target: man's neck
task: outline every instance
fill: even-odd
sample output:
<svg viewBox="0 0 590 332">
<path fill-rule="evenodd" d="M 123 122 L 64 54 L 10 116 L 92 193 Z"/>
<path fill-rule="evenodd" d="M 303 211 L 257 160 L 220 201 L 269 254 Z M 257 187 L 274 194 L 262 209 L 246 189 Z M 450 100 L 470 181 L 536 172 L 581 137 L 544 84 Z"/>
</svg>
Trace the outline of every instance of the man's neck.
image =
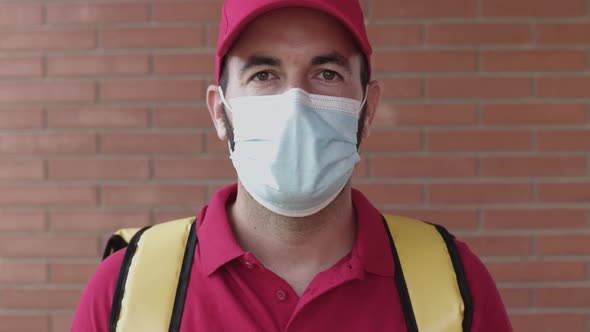
<svg viewBox="0 0 590 332">
<path fill-rule="evenodd" d="M 350 252 L 354 241 L 356 230 L 355 215 L 350 192 L 350 184 L 347 184 L 337 198 L 321 211 L 309 217 L 293 218 L 282 216 L 274 213 L 263 207 L 250 196 L 243 186 L 239 183 L 236 201 L 228 207 L 228 216 L 235 237 L 240 246 L 246 251 L 252 252 L 255 256 L 265 267 L 281 277 L 290 284 L 297 294 L 301 295 L 315 276 L 319 273 L 329 268 Z"/>
</svg>

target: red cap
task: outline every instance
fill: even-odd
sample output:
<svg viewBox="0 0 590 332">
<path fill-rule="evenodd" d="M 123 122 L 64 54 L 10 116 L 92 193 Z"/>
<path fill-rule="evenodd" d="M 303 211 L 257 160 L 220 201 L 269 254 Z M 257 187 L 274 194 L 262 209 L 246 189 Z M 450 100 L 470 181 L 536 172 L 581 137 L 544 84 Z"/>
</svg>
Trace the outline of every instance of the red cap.
<svg viewBox="0 0 590 332">
<path fill-rule="evenodd" d="M 369 75 L 371 71 L 370 60 L 372 49 L 366 31 L 362 10 L 359 4 L 358 0 L 225 0 L 220 25 L 220 32 L 217 46 L 216 59 L 216 78 L 218 84 L 220 78 L 222 61 L 229 50 L 246 26 L 258 17 L 273 10 L 289 7 L 304 7 L 324 12 L 336 18 L 349 29 L 367 59 Z"/>
</svg>

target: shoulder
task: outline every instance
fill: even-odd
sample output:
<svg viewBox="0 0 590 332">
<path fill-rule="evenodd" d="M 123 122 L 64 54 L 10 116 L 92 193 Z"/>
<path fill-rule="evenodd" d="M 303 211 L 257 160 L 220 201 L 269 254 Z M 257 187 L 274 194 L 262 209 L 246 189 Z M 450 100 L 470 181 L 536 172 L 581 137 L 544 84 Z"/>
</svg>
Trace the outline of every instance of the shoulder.
<svg viewBox="0 0 590 332">
<path fill-rule="evenodd" d="M 466 244 L 458 240 L 455 240 L 463 265 L 473 304 L 473 318 L 472 331 L 488 332 L 508 332 L 512 331 L 508 316 L 500 295 L 495 283 L 491 275 L 483 263 L 469 248 Z"/>
<path fill-rule="evenodd" d="M 79 303 L 76 310 L 72 324 L 71 332 L 108 332 L 108 323 L 113 296 L 121 264 L 125 253 L 125 249 L 121 249 L 110 256 L 100 264 L 84 289 Z"/>
</svg>

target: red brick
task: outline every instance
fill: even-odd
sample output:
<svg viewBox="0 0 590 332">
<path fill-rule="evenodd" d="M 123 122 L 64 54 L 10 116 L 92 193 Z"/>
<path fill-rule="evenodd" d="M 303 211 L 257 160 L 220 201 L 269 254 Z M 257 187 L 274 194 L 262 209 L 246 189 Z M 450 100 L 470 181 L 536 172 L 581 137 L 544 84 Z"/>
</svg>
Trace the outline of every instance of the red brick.
<svg viewBox="0 0 590 332">
<path fill-rule="evenodd" d="M 135 28 L 113 29 L 106 29 L 101 32 L 101 40 L 103 48 L 195 48 L 203 46 L 202 33 L 202 28 L 196 27 L 161 27 L 157 28 Z"/>
<path fill-rule="evenodd" d="M 93 153 L 96 149 L 96 136 L 92 134 L 60 133 L 54 134 L 0 134 L 0 153 L 21 154 L 59 153 Z"/>
<path fill-rule="evenodd" d="M 235 178 L 236 174 L 232 164 L 228 157 L 222 157 L 220 158 L 206 158 L 192 159 L 184 158 L 180 159 L 176 158 L 172 159 L 161 159 L 155 160 L 154 166 L 156 178 L 175 179 L 218 179 L 222 178 L 231 179 Z"/>
<path fill-rule="evenodd" d="M 583 124 L 585 121 L 585 113 L 586 105 L 582 104 L 565 104 L 545 103 L 541 104 L 537 103 L 512 103 L 508 104 L 488 104 L 482 106 L 482 123 L 489 125 L 545 125 L 568 124 Z"/>
<path fill-rule="evenodd" d="M 43 263 L 37 263 L 6 261 L 0 261 L 0 269 L 2 272 L 0 275 L 0 283 L 45 283 L 47 280 L 47 266 Z"/>
<path fill-rule="evenodd" d="M 209 25 L 208 24 L 206 33 L 207 41 L 207 47 L 212 48 L 216 48 L 218 40 L 219 32 L 219 27 L 217 26 Z"/>
<path fill-rule="evenodd" d="M 524 288 L 500 288 L 499 290 L 505 307 L 509 309 L 514 308 L 523 308 L 530 307 L 532 302 L 532 290 Z"/>
<path fill-rule="evenodd" d="M 375 116 L 374 126 L 395 126 L 399 125 L 422 126 L 451 125 L 475 125 L 477 121 L 476 114 L 476 105 L 472 104 L 433 104 L 381 104 Z"/>
<path fill-rule="evenodd" d="M 456 229 L 473 229 L 477 228 L 477 211 L 474 209 L 436 209 L 430 208 L 428 209 L 392 209 L 383 211 L 384 213 L 388 213 L 394 215 L 401 215 L 441 225 L 452 231 Z"/>
<path fill-rule="evenodd" d="M 539 235 L 537 239 L 537 250 L 539 254 L 544 255 L 590 255 L 590 235 L 549 235 L 543 236 Z"/>
<path fill-rule="evenodd" d="M 590 43 L 590 24 L 586 23 L 570 23 L 568 24 L 538 24 L 537 29 L 537 41 L 541 44 L 586 44 Z"/>
<path fill-rule="evenodd" d="M 11 77 L 38 77 L 42 75 L 42 58 L 38 56 L 20 56 L 16 57 L 0 57 L 0 78 Z M 1 7 L 0 12 L 1 14 Z"/>
<path fill-rule="evenodd" d="M 530 202 L 532 198 L 532 192 L 529 184 L 511 183 L 471 183 L 467 184 L 463 183 L 440 183 L 438 184 L 432 184 L 428 185 L 429 197 L 431 203 L 440 204 L 478 204 L 495 203 L 523 203 Z"/>
<path fill-rule="evenodd" d="M 8 232 L 15 231 L 19 232 L 26 231 L 41 231 L 45 230 L 45 220 L 44 213 L 40 211 L 0 211 L 0 232 Z"/>
<path fill-rule="evenodd" d="M 475 15 L 476 9 L 475 0 L 449 0 L 444 2 L 433 0 L 425 0 L 418 2 L 414 1 L 394 0 L 374 0 L 372 3 L 372 11 L 371 13 L 373 18 L 434 18 L 457 17 L 471 17 Z"/>
<path fill-rule="evenodd" d="M 561 17 L 572 17 L 584 15 L 584 0 L 570 0 L 560 1 L 558 6 L 554 0 L 521 0 L 517 1 L 509 0 L 483 0 L 481 10 L 483 16 L 496 17 L 534 17 L 538 18 Z"/>
<path fill-rule="evenodd" d="M 576 181 L 578 182 L 564 183 L 542 183 L 538 184 L 538 201 L 543 202 L 590 202 L 590 182 Z"/>
<path fill-rule="evenodd" d="M 569 130 L 546 130 L 538 132 L 538 146 L 540 150 L 586 150 L 590 149 L 590 130 L 567 129 Z"/>
<path fill-rule="evenodd" d="M 515 314 L 511 316 L 511 321 L 514 331 L 523 332 L 560 332 L 564 331 L 573 332 L 584 332 L 585 318 L 584 314 L 554 314 L 540 313 L 538 314 Z"/>
<path fill-rule="evenodd" d="M 203 96 L 202 87 L 202 81 L 198 80 L 173 80 L 156 79 L 152 80 L 110 80 L 101 82 L 101 99 L 107 101 L 190 101 L 201 100 Z"/>
<path fill-rule="evenodd" d="M 471 72 L 476 70 L 476 52 L 471 50 L 463 50 L 415 51 L 376 51 L 373 57 L 373 70 L 380 72 L 388 71 L 397 72 Z"/>
<path fill-rule="evenodd" d="M 211 128 L 214 126 L 207 108 L 204 106 L 162 106 L 157 108 L 154 112 L 154 126 L 165 128 Z"/>
<path fill-rule="evenodd" d="M 3 185 L 0 189 L 0 206 L 59 206 L 64 205 L 68 206 L 87 205 L 95 205 L 96 201 L 96 191 L 94 187 L 88 186 L 71 186 L 41 185 L 37 186 L 31 185 Z"/>
<path fill-rule="evenodd" d="M 518 156 L 510 157 L 485 157 L 481 159 L 481 176 L 500 177 L 537 177 L 584 176 L 586 169 L 586 161 L 583 155 L 567 156 L 546 157 L 542 156 L 536 157 L 522 157 Z"/>
<path fill-rule="evenodd" d="M 422 143 L 421 134 L 419 130 L 372 130 L 369 137 L 367 138 L 361 143 L 360 150 L 364 152 L 379 152 L 408 151 L 420 151 Z"/>
<path fill-rule="evenodd" d="M 581 261 L 513 261 L 509 262 L 488 262 L 486 265 L 496 282 L 539 282 L 562 281 L 580 281 L 585 280 L 585 263 Z"/>
<path fill-rule="evenodd" d="M 4 82 L 0 83 L 0 103 L 18 103 L 67 102 L 71 102 L 94 101 L 95 97 L 95 84 L 92 82 L 73 82 L 70 81 L 66 82 Z"/>
<path fill-rule="evenodd" d="M 532 88 L 530 79 L 522 77 L 432 77 L 427 80 L 428 92 L 428 96 L 436 98 L 512 98 L 527 97 L 531 96 Z"/>
<path fill-rule="evenodd" d="M 520 229 L 524 230 L 561 229 L 577 229 L 584 228 L 586 224 L 586 211 L 582 209 L 562 209 L 541 208 L 537 209 L 492 209 L 483 211 L 483 229 Z"/>
<path fill-rule="evenodd" d="M 420 204 L 423 202 L 422 185 L 416 184 L 398 184 L 376 183 L 354 183 L 353 187 L 359 190 L 374 204 Z"/>
<path fill-rule="evenodd" d="M 94 106 L 84 106 L 82 107 L 69 107 L 49 108 L 47 111 L 47 125 L 51 128 L 144 128 L 149 127 L 149 108 L 136 108 Z"/>
<path fill-rule="evenodd" d="M 90 30 L 68 30 L 60 29 L 58 30 L 40 30 L 18 31 L 0 31 L 0 51 L 6 51 L 29 50 L 34 51 L 49 50 L 91 49 L 96 47 L 96 36 L 94 31 Z"/>
<path fill-rule="evenodd" d="M 79 301 L 82 290 L 80 289 L 45 289 L 23 288 L 21 289 L 0 289 L 0 307 L 8 309 L 24 310 L 71 309 L 75 307 Z"/>
<path fill-rule="evenodd" d="M 19 25 L 26 26 L 42 24 L 43 20 L 42 13 L 42 5 L 33 3 L 32 4 L 12 3 L 4 4 L 0 4 L 0 27 L 9 26 L 15 26 Z"/>
<path fill-rule="evenodd" d="M 218 1 L 212 1 L 202 0 L 197 2 L 181 1 L 168 1 L 154 4 L 153 11 L 153 18 L 156 21 L 171 22 L 192 22 L 215 21 L 219 20 L 222 10 L 222 2 Z"/>
<path fill-rule="evenodd" d="M 62 55 L 58 56 L 49 56 L 47 60 L 47 71 L 49 76 L 78 76 L 101 75 L 147 74 L 149 69 L 148 66 L 148 55 L 73 55 L 75 56 Z"/>
<path fill-rule="evenodd" d="M 42 160 L 25 160 L 16 159 L 12 160 L 0 160 L 0 180 L 40 180 L 44 178 L 44 169 Z"/>
<path fill-rule="evenodd" d="M 515 51 L 511 50 L 503 50 L 501 51 L 486 51 L 482 54 L 481 65 L 483 71 L 578 71 L 582 71 L 586 68 L 585 53 L 583 50 L 519 50 Z"/>
<path fill-rule="evenodd" d="M 197 205 L 193 210 L 188 210 L 184 209 L 180 210 L 156 210 L 154 213 L 154 218 L 156 223 L 160 223 L 188 217 L 197 216 L 199 212 L 202 207 Z"/>
<path fill-rule="evenodd" d="M 543 288 L 537 289 L 536 305 L 540 307 L 562 307 L 560 308 L 569 307 L 567 308 L 578 307 L 582 308 L 586 307 L 590 307 L 590 287 L 578 287 L 574 288 L 570 287 L 560 287 L 558 288 Z"/>
<path fill-rule="evenodd" d="M 40 109 L 0 109 L 0 129 L 28 129 L 39 128 L 43 127 L 43 111 Z"/>
<path fill-rule="evenodd" d="M 198 205 L 203 203 L 204 190 L 203 186 L 191 185 L 122 185 L 120 186 L 104 186 L 103 191 L 103 204 L 107 206 L 142 205 L 156 206 L 161 205 L 179 206 L 184 205 Z"/>
<path fill-rule="evenodd" d="M 24 313 L 19 315 L 13 314 L 0 314 L 0 332 L 49 332 L 48 328 L 49 326 L 49 317 L 45 315 L 37 314 L 32 314 Z"/>
<path fill-rule="evenodd" d="M 50 282 L 54 284 L 67 283 L 67 284 L 80 283 L 86 284 L 98 266 L 98 262 L 94 263 L 56 263 L 50 264 Z"/>
<path fill-rule="evenodd" d="M 476 159 L 467 157 L 443 157 L 428 156 L 424 157 L 373 157 L 371 162 L 372 168 L 372 175 L 375 177 L 399 177 L 403 178 L 408 177 L 471 177 L 476 175 Z"/>
<path fill-rule="evenodd" d="M 527 130 L 478 130 L 474 129 L 440 130 L 431 129 L 428 133 L 427 139 L 428 141 L 428 147 L 430 151 L 503 151 L 510 150 L 514 151 L 523 150 L 531 149 L 531 133 Z"/>
<path fill-rule="evenodd" d="M 413 46 L 422 44 L 423 38 L 422 26 L 417 24 L 369 24 L 367 27 L 367 32 L 372 45 L 375 47 L 382 46 Z"/>
<path fill-rule="evenodd" d="M 382 98 L 417 98 L 422 96 L 423 86 L 423 82 L 421 78 L 384 78 L 379 80 L 382 91 Z"/>
<path fill-rule="evenodd" d="M 9 236 L 3 236 L 0 246 L 0 254 L 4 257 L 32 258 L 36 257 L 43 258 L 86 257 L 98 258 L 99 251 L 97 238 L 88 236 L 40 235 L 13 235 Z"/>
<path fill-rule="evenodd" d="M 465 242 L 476 255 L 481 256 L 529 256 L 532 252 L 532 238 L 529 236 L 516 236 L 494 235 L 479 235 L 475 236 L 461 236 L 460 240 Z"/>
<path fill-rule="evenodd" d="M 202 151 L 202 136 L 198 134 L 168 133 L 147 133 L 143 134 L 139 133 L 116 133 L 108 134 L 104 133 L 101 138 L 101 149 L 103 153 L 133 154 L 160 153 L 164 154 L 181 153 L 198 153 Z"/>
<path fill-rule="evenodd" d="M 111 179 L 147 179 L 149 176 L 149 161 L 146 159 L 112 159 L 57 159 L 49 161 L 48 172 L 49 179 L 66 180 Z"/>
<path fill-rule="evenodd" d="M 56 211 L 50 213 L 50 229 L 55 231 L 64 232 L 89 231 L 96 232 L 106 232 L 111 233 L 119 229 L 124 228 L 141 227 L 149 224 L 149 211 L 93 211 L 85 210 L 81 211 Z"/>
<path fill-rule="evenodd" d="M 355 166 L 353 172 L 352 177 L 356 179 L 364 178 L 368 177 L 368 163 L 366 158 L 361 158 L 361 159 Z"/>
<path fill-rule="evenodd" d="M 215 73 L 214 54 L 162 54 L 160 55 L 155 55 L 154 60 L 154 71 L 159 74 L 180 74 L 184 75 L 191 74 L 207 74 L 212 75 Z"/>
<path fill-rule="evenodd" d="M 105 23 L 128 22 L 143 22 L 148 20 L 148 5 L 144 3 L 74 3 L 51 3 L 46 5 L 46 17 L 47 23 L 54 24 L 84 24 Z"/>
<path fill-rule="evenodd" d="M 206 147 L 206 152 L 209 153 L 215 153 L 220 154 L 229 155 L 229 150 L 228 146 L 227 141 L 223 141 L 219 140 L 219 139 L 216 132 L 213 130 L 206 134 L 206 138 L 207 142 Z"/>
<path fill-rule="evenodd" d="M 67 312 L 55 312 L 51 314 L 51 332 L 67 331 L 70 329 L 74 314 L 74 310 L 71 310 Z"/>
<path fill-rule="evenodd" d="M 538 78 L 537 94 L 541 97 L 563 98 L 590 97 L 590 89 L 587 88 L 590 84 L 590 76 L 585 77 L 548 77 Z"/>
<path fill-rule="evenodd" d="M 428 25 L 427 36 L 427 43 L 433 45 L 475 45 L 498 44 L 502 45 L 507 44 L 523 44 L 531 42 L 531 33 L 529 24 L 503 23 L 436 23 Z"/>
<path fill-rule="evenodd" d="M 227 186 L 235 184 L 235 180 L 233 181 L 221 181 L 213 183 L 207 185 L 207 201 L 211 200 L 213 195 L 218 191 Z"/>
</svg>

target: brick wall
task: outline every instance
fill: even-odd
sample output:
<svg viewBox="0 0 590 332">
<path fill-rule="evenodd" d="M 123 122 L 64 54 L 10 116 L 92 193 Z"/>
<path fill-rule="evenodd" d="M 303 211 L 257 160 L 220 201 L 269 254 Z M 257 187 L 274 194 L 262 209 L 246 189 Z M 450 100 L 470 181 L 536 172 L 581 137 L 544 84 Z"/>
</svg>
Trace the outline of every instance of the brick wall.
<svg viewBox="0 0 590 332">
<path fill-rule="evenodd" d="M 382 210 L 423 218 L 446 225 L 481 256 L 499 284 L 516 331 L 590 332 L 590 0 L 365 0 L 368 27 L 376 52 L 374 59 L 375 76 L 383 83 L 384 97 L 371 138 L 363 145 L 363 159 L 355 173 L 355 182 Z M 148 224 L 194 213 L 218 187 L 233 181 L 235 176 L 224 145 L 216 140 L 203 100 L 206 86 L 212 81 L 214 51 L 221 0 L 1 1 L 0 6 L 0 331 L 66 332 L 83 286 L 96 267 L 106 235 L 115 228 Z"/>
</svg>

